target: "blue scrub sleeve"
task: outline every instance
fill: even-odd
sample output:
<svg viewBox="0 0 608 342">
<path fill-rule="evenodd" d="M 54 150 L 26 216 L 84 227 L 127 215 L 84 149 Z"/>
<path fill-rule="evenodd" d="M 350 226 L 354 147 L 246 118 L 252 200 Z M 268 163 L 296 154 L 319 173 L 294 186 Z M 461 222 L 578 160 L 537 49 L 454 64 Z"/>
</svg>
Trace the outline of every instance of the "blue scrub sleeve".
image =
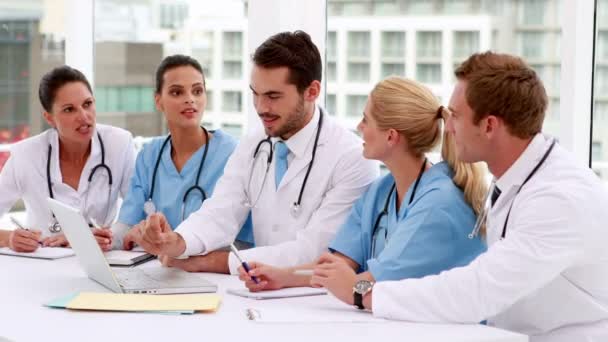
<svg viewBox="0 0 608 342">
<path fill-rule="evenodd" d="M 145 145 L 138 155 L 136 161 L 135 170 L 131 179 L 127 195 L 124 199 L 120 211 L 118 221 L 131 226 L 137 224 L 146 217 L 145 213 L 143 209 L 144 204 L 148 197 L 149 187 L 148 173 L 149 169 L 145 162 L 144 157 L 146 150 Z"/>
<path fill-rule="evenodd" d="M 399 226 L 389 238 L 387 245 L 376 258 L 368 260 L 368 268 L 376 281 L 397 280 L 408 278 L 419 278 L 432 274 L 437 274 L 442 271 L 453 267 L 455 260 L 453 251 L 455 247 L 453 236 L 455 221 L 446 206 L 445 194 L 441 194 L 438 189 L 433 189 L 421 197 L 414 206 L 410 208 L 407 217 L 399 223 Z"/>
<path fill-rule="evenodd" d="M 339 230 L 333 240 L 329 245 L 329 250 L 332 252 L 338 252 L 348 257 L 354 261 L 360 266 L 365 265 L 366 255 L 365 251 L 367 251 L 371 242 L 369 236 L 369 232 L 366 234 L 363 230 L 361 219 L 361 215 L 369 193 L 370 189 L 368 189 L 365 194 L 356 201 L 351 210 L 346 220 Z M 368 226 L 368 231 L 371 230 Z"/>
</svg>

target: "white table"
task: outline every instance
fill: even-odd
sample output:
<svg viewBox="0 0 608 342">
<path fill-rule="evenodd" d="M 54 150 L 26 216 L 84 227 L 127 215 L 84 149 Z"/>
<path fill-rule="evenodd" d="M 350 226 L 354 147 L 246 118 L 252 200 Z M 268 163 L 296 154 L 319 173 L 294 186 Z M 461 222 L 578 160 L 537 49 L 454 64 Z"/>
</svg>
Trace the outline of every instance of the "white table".
<svg viewBox="0 0 608 342">
<path fill-rule="evenodd" d="M 245 308 L 280 308 L 285 311 L 320 307 L 343 310 L 354 310 L 329 295 L 260 301 L 224 294 L 227 288 L 242 286 L 236 277 L 208 273 L 208 279 L 219 285 L 218 293 L 223 295 L 221 308 L 215 313 L 199 313 L 192 315 L 171 315 L 131 313 L 88 312 L 51 309 L 41 305 L 52 299 L 78 291 L 109 291 L 102 286 L 87 278 L 74 257 L 51 261 L 6 256 L 0 255 L 0 342 L 3 337 L 15 342 L 38 341 L 101 341 L 105 342 L 126 341 L 174 341 L 178 342 L 195 341 L 269 341 L 310 342 L 331 340 L 352 342 L 359 341 L 413 341 L 524 342 L 529 340 L 526 336 L 480 325 L 434 325 L 399 322 L 364 323 L 255 323 L 245 318 Z M 158 261 L 152 261 L 138 267 L 159 267 Z"/>
</svg>

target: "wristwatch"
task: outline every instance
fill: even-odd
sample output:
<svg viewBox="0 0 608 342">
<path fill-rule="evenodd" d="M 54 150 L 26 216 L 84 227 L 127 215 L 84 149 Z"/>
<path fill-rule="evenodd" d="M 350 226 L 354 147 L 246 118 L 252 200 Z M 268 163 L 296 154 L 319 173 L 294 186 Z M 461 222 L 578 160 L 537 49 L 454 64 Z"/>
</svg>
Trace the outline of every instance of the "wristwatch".
<svg viewBox="0 0 608 342">
<path fill-rule="evenodd" d="M 353 289 L 354 305 L 360 310 L 364 309 L 363 302 L 363 296 L 372 290 L 374 283 L 367 280 L 358 280 L 353 287 Z"/>
</svg>

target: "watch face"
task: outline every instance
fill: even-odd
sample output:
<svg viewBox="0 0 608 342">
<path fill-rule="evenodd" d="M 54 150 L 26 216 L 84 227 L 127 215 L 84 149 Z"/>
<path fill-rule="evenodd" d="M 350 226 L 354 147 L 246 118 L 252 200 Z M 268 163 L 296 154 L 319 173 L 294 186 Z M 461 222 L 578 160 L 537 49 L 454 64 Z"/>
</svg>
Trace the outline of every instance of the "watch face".
<svg viewBox="0 0 608 342">
<path fill-rule="evenodd" d="M 372 287 L 373 284 L 369 281 L 365 280 L 361 280 L 357 282 L 354 287 L 354 291 L 360 294 L 364 294 L 368 292 Z"/>
</svg>

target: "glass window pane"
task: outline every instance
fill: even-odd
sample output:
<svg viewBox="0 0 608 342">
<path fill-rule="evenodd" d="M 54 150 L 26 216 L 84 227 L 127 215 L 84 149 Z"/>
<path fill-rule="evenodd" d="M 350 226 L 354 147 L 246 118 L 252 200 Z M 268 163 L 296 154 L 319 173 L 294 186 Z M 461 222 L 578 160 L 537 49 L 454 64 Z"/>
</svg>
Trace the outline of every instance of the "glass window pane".
<svg viewBox="0 0 608 342">
<path fill-rule="evenodd" d="M 596 48 L 594 82 L 594 110 L 592 118 L 591 159 L 592 169 L 608 184 L 608 0 L 598 0 L 596 3 L 597 23 L 596 40 Z"/>
<path fill-rule="evenodd" d="M 417 47 L 416 54 L 418 58 L 440 58 L 441 56 L 442 37 L 441 32 L 417 32 Z"/>
<path fill-rule="evenodd" d="M 238 79 L 242 78 L 243 73 L 242 72 L 242 64 L 239 60 L 238 62 L 224 62 L 223 65 L 223 77 L 226 79 Z"/>
<path fill-rule="evenodd" d="M 545 33 L 539 32 L 523 32 L 519 34 L 520 49 L 522 57 L 529 59 L 538 59 L 544 57 L 546 53 L 546 44 L 544 44 Z"/>
<path fill-rule="evenodd" d="M 382 40 L 381 44 L 382 50 L 382 58 L 390 57 L 399 58 L 404 58 L 405 52 L 405 32 L 382 32 Z"/>
<path fill-rule="evenodd" d="M 326 99 L 326 103 L 325 108 L 330 115 L 335 115 L 336 111 L 336 95 L 334 94 L 327 94 Z"/>
<path fill-rule="evenodd" d="M 391 74 L 401 75 L 426 83 L 446 105 L 455 81 L 453 70 L 474 52 L 490 50 L 521 56 L 538 71 L 546 87 L 550 102 L 545 126 L 552 133 L 560 133 L 560 120 L 559 105 L 560 96 L 561 32 L 560 3 L 567 0 L 410 0 L 389 1 L 361 0 L 354 1 L 328 0 L 327 28 L 328 32 L 328 56 L 341 56 L 333 60 L 328 57 L 326 67 L 328 83 L 327 94 L 337 94 L 338 103 L 336 115 L 354 130 L 357 122 L 349 117 L 353 111 L 353 96 L 359 96 L 372 89 L 377 82 Z M 597 48 L 607 57 L 604 66 L 608 67 L 608 20 L 598 19 L 598 25 L 604 25 L 606 33 L 603 46 Z M 367 5 L 358 7 L 365 13 L 346 14 L 343 10 L 345 2 L 354 2 Z M 603 12 L 608 19 L 608 9 L 604 11 L 598 7 L 598 16 Z"/>
<path fill-rule="evenodd" d="M 465 60 L 467 57 L 476 52 L 479 51 L 479 31 L 455 31 L 454 34 L 453 47 L 453 51 L 454 59 L 459 60 Z"/>
<path fill-rule="evenodd" d="M 520 23 L 524 25 L 543 25 L 545 22 L 545 13 L 547 10 L 547 0 L 527 0 L 519 2 L 519 15 Z"/>
<path fill-rule="evenodd" d="M 367 95 L 348 95 L 346 99 L 347 101 L 347 116 L 354 117 L 358 118 L 362 116 L 363 111 L 364 111 L 367 99 Z"/>
<path fill-rule="evenodd" d="M 441 64 L 417 64 L 416 76 L 417 80 L 423 83 L 433 84 L 441 82 Z"/>
<path fill-rule="evenodd" d="M 382 66 L 382 77 L 384 78 L 391 75 L 400 76 L 402 77 L 405 76 L 405 65 L 402 63 L 383 63 Z"/>
<path fill-rule="evenodd" d="M 242 96 L 240 91 L 224 91 L 222 94 L 222 111 L 227 112 L 242 112 Z"/>
<path fill-rule="evenodd" d="M 370 77 L 370 67 L 369 63 L 348 63 L 348 80 L 355 82 L 368 82 Z"/>
<path fill-rule="evenodd" d="M 369 58 L 370 54 L 371 43 L 370 36 L 370 32 L 348 32 L 348 53 L 349 59 L 356 58 Z"/>
<path fill-rule="evenodd" d="M 134 135 L 155 136 L 167 133 L 164 116 L 158 113 L 154 105 L 155 71 L 162 59 L 172 54 L 184 54 L 197 59 L 205 75 L 207 87 L 212 87 L 217 98 L 214 104 L 211 90 L 207 95 L 208 104 L 204 116 L 204 121 L 212 121 L 214 127 L 220 127 L 224 124 L 239 124 L 244 128 L 247 115 L 221 115 L 225 112 L 232 114 L 242 114 L 246 109 L 239 91 L 233 92 L 235 81 L 241 82 L 246 76 L 246 68 L 249 58 L 245 52 L 247 41 L 247 2 L 240 0 L 222 0 L 208 7 L 198 0 L 168 0 L 150 1 L 128 0 L 95 0 L 95 50 L 94 61 L 96 86 L 97 111 L 99 121 L 119 126 L 132 131 Z M 207 116 L 211 110 L 214 114 L 210 120 Z M 227 90 L 226 98 L 222 90 Z"/>
</svg>

